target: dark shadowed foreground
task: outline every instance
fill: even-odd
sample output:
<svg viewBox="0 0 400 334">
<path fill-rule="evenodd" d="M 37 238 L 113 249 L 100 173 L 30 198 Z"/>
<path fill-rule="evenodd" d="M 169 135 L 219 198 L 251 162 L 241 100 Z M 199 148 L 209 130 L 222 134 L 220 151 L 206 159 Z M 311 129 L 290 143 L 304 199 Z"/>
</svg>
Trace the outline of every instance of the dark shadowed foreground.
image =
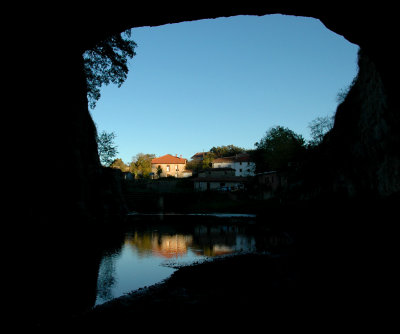
<svg viewBox="0 0 400 334">
<path fill-rule="evenodd" d="M 394 221 L 395 203 L 363 202 L 347 205 L 314 205 L 304 210 L 294 206 L 279 211 L 279 226 L 290 234 L 294 241 L 290 248 L 272 255 L 256 253 L 222 257 L 212 261 L 179 268 L 169 279 L 162 283 L 113 300 L 77 316 L 60 321 L 48 316 L 48 321 L 44 321 L 41 330 L 55 333 L 63 329 L 70 333 L 82 331 L 92 333 L 123 330 L 136 331 L 140 329 L 166 331 L 201 330 L 210 331 L 243 328 L 247 331 L 260 326 L 264 329 L 312 329 L 324 332 L 325 329 L 341 329 L 382 328 L 389 325 L 395 311 L 389 300 L 395 298 L 393 288 L 396 278 L 397 261 L 393 256 L 397 248 L 397 236 L 388 232 Z"/>
<path fill-rule="evenodd" d="M 80 329 L 92 330 L 142 328 L 172 330 L 171 326 L 178 326 L 187 325 L 193 328 L 208 328 L 212 329 L 216 326 L 231 328 L 245 323 L 249 325 L 262 323 L 266 321 L 271 324 L 277 320 L 277 316 L 289 319 L 293 317 L 294 305 L 296 298 L 296 282 L 293 257 L 288 255 L 272 257 L 264 254 L 245 254 L 234 256 L 230 256 L 209 262 L 183 267 L 176 272 L 165 282 L 117 299 L 96 308 L 91 312 L 77 318 L 68 326 L 71 332 Z"/>
</svg>

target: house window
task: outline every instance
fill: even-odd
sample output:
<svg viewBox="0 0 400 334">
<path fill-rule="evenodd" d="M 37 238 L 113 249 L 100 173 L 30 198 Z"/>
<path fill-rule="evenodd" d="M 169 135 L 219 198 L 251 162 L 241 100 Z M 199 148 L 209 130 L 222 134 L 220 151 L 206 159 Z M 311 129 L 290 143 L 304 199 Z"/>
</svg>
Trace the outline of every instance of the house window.
<svg viewBox="0 0 400 334">
<path fill-rule="evenodd" d="M 169 172 L 170 170 L 170 166 L 168 164 L 166 167 L 166 171 Z"/>
<path fill-rule="evenodd" d="M 180 170 L 178 169 L 178 165 L 175 165 L 175 171 L 176 171 Z"/>
<path fill-rule="evenodd" d="M 242 169 L 239 169 L 240 173 L 242 172 Z"/>
</svg>

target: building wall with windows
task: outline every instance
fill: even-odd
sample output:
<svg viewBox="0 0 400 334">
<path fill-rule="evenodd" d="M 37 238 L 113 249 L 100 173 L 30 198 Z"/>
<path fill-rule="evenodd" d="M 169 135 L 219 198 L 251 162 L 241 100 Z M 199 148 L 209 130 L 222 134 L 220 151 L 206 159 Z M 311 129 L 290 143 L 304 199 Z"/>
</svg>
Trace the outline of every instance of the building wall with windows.
<svg viewBox="0 0 400 334">
<path fill-rule="evenodd" d="M 187 177 L 186 173 L 183 172 L 186 170 L 186 164 L 187 160 L 183 158 L 176 155 L 174 156 L 168 154 L 161 157 L 152 159 L 152 172 L 155 178 L 159 177 L 157 172 L 159 166 L 162 171 L 160 177 L 167 177 L 169 176 L 179 178 L 183 177 Z"/>
<path fill-rule="evenodd" d="M 255 170 L 256 166 L 254 162 L 250 161 L 249 155 L 245 154 L 238 155 L 231 157 L 218 158 L 213 161 L 213 168 L 233 168 L 235 171 L 235 176 L 240 176 L 244 177 L 249 176 L 255 176 Z"/>
</svg>

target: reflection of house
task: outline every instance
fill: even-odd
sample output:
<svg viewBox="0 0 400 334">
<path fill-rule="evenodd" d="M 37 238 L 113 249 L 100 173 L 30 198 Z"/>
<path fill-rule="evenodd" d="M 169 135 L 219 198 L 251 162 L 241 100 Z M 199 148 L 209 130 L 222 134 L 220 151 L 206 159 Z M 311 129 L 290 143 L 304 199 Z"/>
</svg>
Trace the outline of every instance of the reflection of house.
<svg viewBox="0 0 400 334">
<path fill-rule="evenodd" d="M 181 235 L 167 236 L 163 235 L 160 240 L 159 238 L 153 242 L 152 246 L 152 250 L 153 254 L 166 258 L 178 257 L 182 256 L 186 254 L 188 250 L 188 246 L 192 244 L 193 241 L 191 235 Z"/>
<path fill-rule="evenodd" d="M 161 171 L 160 177 L 164 177 L 171 176 L 179 178 L 184 177 L 183 173 L 185 170 L 187 160 L 181 157 L 183 156 L 178 157 L 177 155 L 173 156 L 169 154 L 156 158 L 152 159 L 151 163 L 152 167 L 152 171 L 153 175 L 158 176 L 157 170 L 161 167 Z"/>
<path fill-rule="evenodd" d="M 235 176 L 235 170 L 232 168 L 220 168 L 210 168 L 199 172 L 198 177 L 192 181 L 194 181 L 194 189 L 197 191 L 218 190 L 225 191 L 230 191 L 239 189 L 243 189 L 246 179 L 242 177 Z"/>
<path fill-rule="evenodd" d="M 212 164 L 214 168 L 227 168 L 227 167 L 235 169 L 235 176 L 253 176 L 255 172 L 255 163 L 250 160 L 250 155 L 246 153 L 241 153 L 243 154 L 238 154 L 234 156 L 214 159 Z"/>
<path fill-rule="evenodd" d="M 125 241 L 125 243 L 136 249 L 140 253 L 146 253 L 151 252 L 153 255 L 166 258 L 170 258 L 183 256 L 188 253 L 188 248 L 193 242 L 193 237 L 190 235 L 174 234 L 176 235 L 161 235 L 157 233 L 147 233 L 141 234 L 135 233 L 135 235 Z"/>
</svg>

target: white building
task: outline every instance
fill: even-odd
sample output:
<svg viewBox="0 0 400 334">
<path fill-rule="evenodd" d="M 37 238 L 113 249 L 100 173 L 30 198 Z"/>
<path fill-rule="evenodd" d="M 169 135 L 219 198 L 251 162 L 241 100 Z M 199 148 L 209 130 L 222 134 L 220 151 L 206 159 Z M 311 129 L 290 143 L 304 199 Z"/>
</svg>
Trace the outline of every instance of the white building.
<svg viewBox="0 0 400 334">
<path fill-rule="evenodd" d="M 239 176 L 243 177 L 250 176 L 255 176 L 255 167 L 256 167 L 255 163 L 250 160 L 249 154 L 244 153 L 242 154 L 238 154 L 234 156 L 214 159 L 212 164 L 213 168 L 233 168 L 235 171 L 235 176 Z"/>
<path fill-rule="evenodd" d="M 223 168 L 209 168 L 205 170 L 199 172 L 198 177 L 193 179 L 194 183 L 194 187 L 195 191 L 234 191 L 239 190 L 245 188 L 246 178 L 240 177 L 235 176 L 235 170 L 231 168 Z"/>
</svg>

